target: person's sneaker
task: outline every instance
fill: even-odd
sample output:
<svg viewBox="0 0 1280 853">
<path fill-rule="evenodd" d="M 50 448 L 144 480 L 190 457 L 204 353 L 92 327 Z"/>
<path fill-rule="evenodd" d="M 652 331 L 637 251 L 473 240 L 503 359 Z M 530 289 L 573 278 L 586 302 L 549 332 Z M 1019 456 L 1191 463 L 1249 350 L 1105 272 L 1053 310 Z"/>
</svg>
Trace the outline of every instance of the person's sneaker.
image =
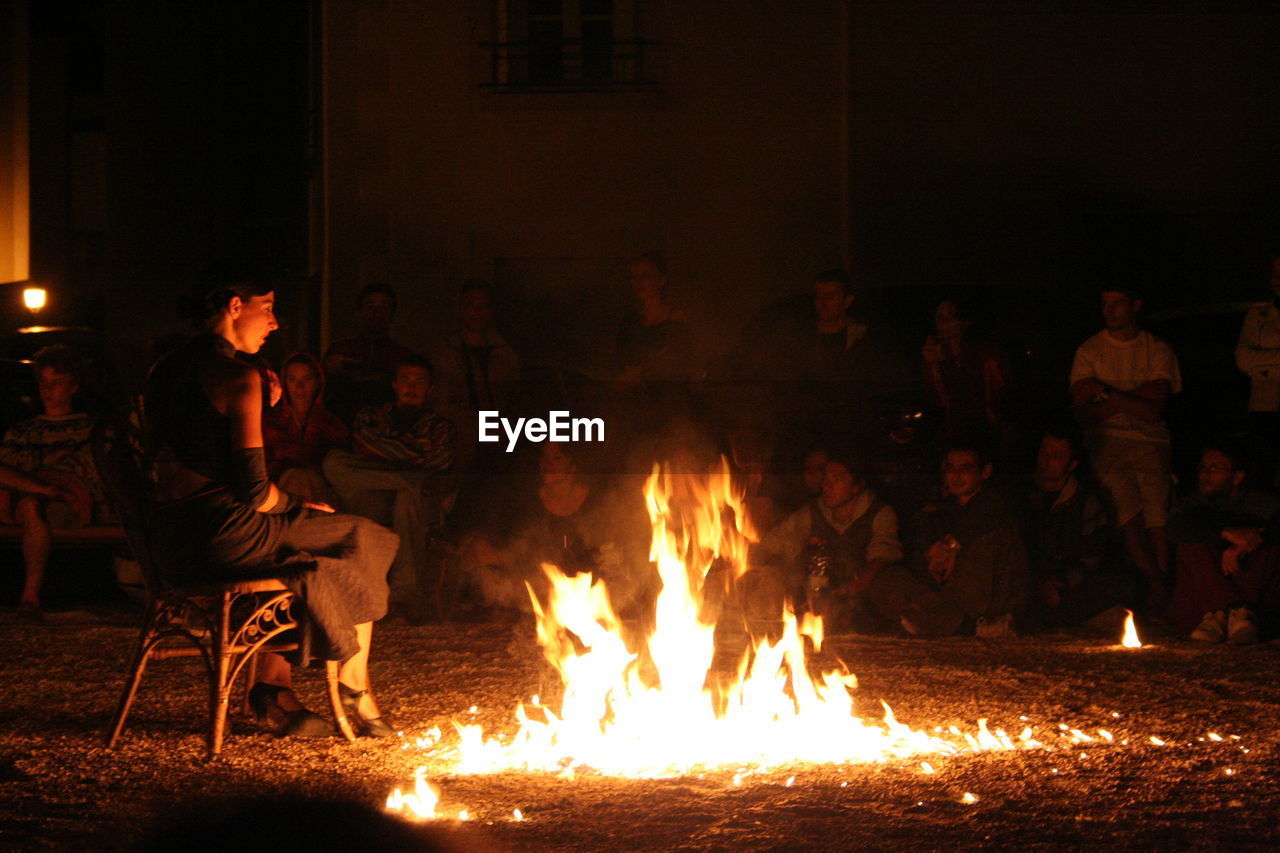
<svg viewBox="0 0 1280 853">
<path fill-rule="evenodd" d="M 1247 608 L 1241 607 L 1229 611 L 1227 622 L 1227 638 L 1231 644 L 1244 645 L 1258 643 L 1258 631 L 1252 614 Z"/>
<path fill-rule="evenodd" d="M 978 618 L 975 634 L 978 638 L 990 640 L 1001 640 L 1018 639 L 1018 634 L 1014 627 L 1012 614 L 1007 614 L 1003 616 L 989 619 L 984 617 Z"/>
<path fill-rule="evenodd" d="M 1221 643 L 1225 641 L 1227 636 L 1227 614 L 1223 611 L 1213 611 L 1206 613 L 1199 624 L 1190 634 L 1190 639 L 1197 642 L 1210 643 Z"/>
</svg>

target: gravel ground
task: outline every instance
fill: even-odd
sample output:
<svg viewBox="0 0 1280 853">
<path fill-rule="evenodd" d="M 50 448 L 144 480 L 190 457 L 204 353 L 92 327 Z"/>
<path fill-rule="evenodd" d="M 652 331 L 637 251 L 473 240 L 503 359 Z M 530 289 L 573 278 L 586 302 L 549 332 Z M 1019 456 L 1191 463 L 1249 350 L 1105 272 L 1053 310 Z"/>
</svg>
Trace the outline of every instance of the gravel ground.
<svg viewBox="0 0 1280 853">
<path fill-rule="evenodd" d="M 919 759 L 846 766 L 796 765 L 734 783 L 731 771 L 654 781 L 521 773 L 453 777 L 438 759 L 427 773 L 443 790 L 442 813 L 469 810 L 471 821 L 436 820 L 433 828 L 460 848 L 564 851 L 922 849 L 989 847 L 1055 848 L 1105 844 L 1115 849 L 1266 847 L 1280 846 L 1280 685 L 1274 677 L 1280 646 L 1206 649 L 1165 638 L 1142 650 L 1123 650 L 1100 638 L 1053 635 L 993 645 L 974 639 L 934 641 L 857 637 L 830 638 L 827 646 L 859 675 L 859 708 L 870 717 L 884 698 L 901 721 L 917 728 L 954 725 L 973 732 L 978 716 L 1015 733 L 1030 719 L 1046 748 L 930 758 L 936 773 L 924 773 Z M 373 676 L 384 708 L 404 731 L 405 741 L 289 741 L 275 738 L 236 716 L 221 760 L 203 761 L 203 682 L 193 662 L 161 661 L 149 670 L 120 748 L 108 752 L 101 740 L 120 687 L 135 630 L 128 613 L 72 613 L 55 614 L 39 627 L 0 621 L 0 638 L 11 651 L 0 667 L 6 698 L 0 708 L 0 842 L 7 849 L 126 849 L 175 815 L 194 807 L 208 813 L 236 798 L 292 793 L 381 804 L 393 787 L 408 785 L 422 757 L 411 738 L 454 720 L 483 722 L 487 729 L 509 731 L 516 700 L 554 691 L 535 648 L 517 641 L 510 625 L 380 626 Z M 1092 733 L 1105 727 L 1117 741 L 1074 746 L 1053 735 L 1059 722 Z M 315 707 L 323 708 L 321 671 L 302 673 L 298 692 Z"/>
</svg>

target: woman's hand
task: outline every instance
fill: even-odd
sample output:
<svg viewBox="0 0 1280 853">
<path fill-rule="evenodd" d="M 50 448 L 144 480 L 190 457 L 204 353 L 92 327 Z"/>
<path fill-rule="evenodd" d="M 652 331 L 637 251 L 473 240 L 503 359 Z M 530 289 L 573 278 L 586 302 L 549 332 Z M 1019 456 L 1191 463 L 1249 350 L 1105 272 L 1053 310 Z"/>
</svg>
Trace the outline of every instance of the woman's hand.
<svg viewBox="0 0 1280 853">
<path fill-rule="evenodd" d="M 274 370 L 266 369 L 262 371 L 268 385 L 269 403 L 269 407 L 274 407 L 281 401 L 283 394 L 283 390 L 281 381 L 278 374 Z"/>
</svg>

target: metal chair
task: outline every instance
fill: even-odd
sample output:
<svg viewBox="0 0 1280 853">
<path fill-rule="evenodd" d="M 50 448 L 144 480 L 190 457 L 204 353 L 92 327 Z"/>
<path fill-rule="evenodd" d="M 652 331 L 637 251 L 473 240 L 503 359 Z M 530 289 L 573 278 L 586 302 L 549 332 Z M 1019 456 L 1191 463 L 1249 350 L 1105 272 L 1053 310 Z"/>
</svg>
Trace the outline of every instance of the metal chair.
<svg viewBox="0 0 1280 853">
<path fill-rule="evenodd" d="M 92 441 L 93 456 L 107 496 L 122 525 L 135 558 L 141 567 L 146 589 L 146 603 L 142 626 L 128 676 L 105 743 L 110 749 L 118 742 L 149 660 L 176 657 L 201 657 L 209 678 L 209 709 L 208 758 L 219 755 L 224 739 L 231 696 L 236 679 L 247 665 L 252 671 L 258 652 L 283 651 L 298 649 L 298 635 L 306 629 L 305 604 L 280 580 L 278 567 L 263 566 L 260 575 L 229 582 L 187 584 L 174 581 L 177 567 L 163 565 L 154 538 L 158 510 L 152 466 L 135 423 L 105 420 L 96 426 Z M 338 662 L 328 661 L 326 675 L 330 703 L 338 729 L 349 741 L 356 738 L 338 695 Z M 290 573 L 308 568 L 306 563 L 289 565 Z M 182 641 L 176 646 L 160 647 L 168 640 Z"/>
</svg>

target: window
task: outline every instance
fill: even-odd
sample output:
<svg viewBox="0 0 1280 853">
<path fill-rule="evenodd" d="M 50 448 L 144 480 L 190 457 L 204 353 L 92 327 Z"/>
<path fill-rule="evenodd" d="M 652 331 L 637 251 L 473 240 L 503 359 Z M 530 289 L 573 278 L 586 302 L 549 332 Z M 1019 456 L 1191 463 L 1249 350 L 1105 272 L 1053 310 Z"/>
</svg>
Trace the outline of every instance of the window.
<svg viewBox="0 0 1280 853">
<path fill-rule="evenodd" d="M 481 86 L 499 91 L 516 92 L 557 91 L 598 91 L 655 87 L 655 54 L 658 43 L 642 36 L 644 0 L 493 0 L 492 39 L 479 45 L 486 55 L 488 74 Z"/>
</svg>

